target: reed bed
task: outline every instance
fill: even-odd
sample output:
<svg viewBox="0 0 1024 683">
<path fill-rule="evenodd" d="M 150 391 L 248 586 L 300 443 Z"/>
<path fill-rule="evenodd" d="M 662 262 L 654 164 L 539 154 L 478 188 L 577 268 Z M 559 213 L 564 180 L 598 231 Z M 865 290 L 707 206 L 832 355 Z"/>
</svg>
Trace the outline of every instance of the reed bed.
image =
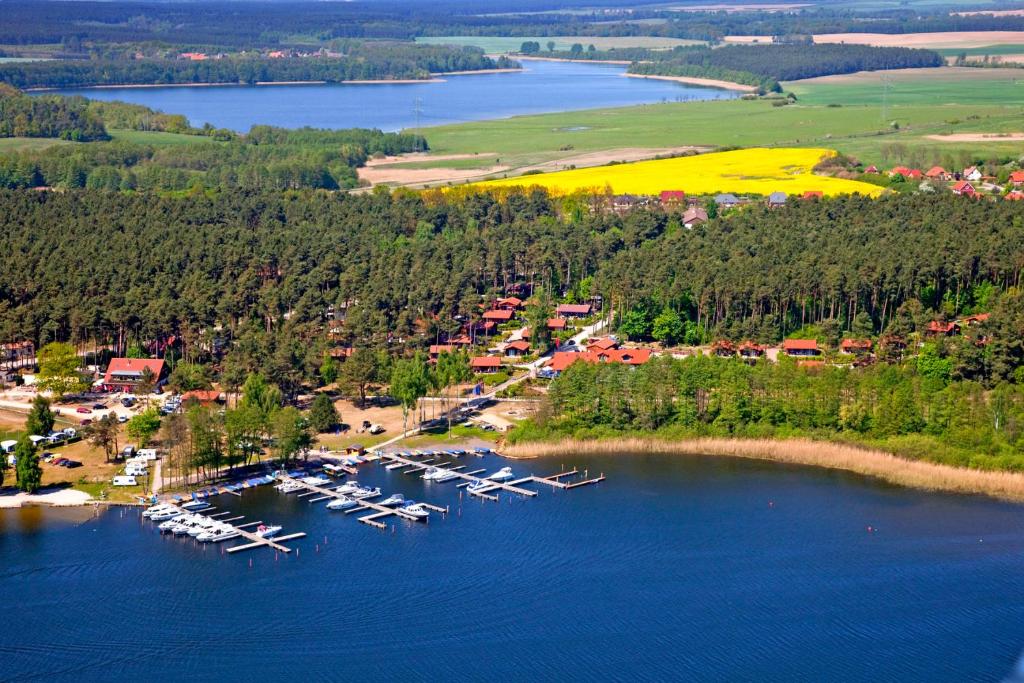
<svg viewBox="0 0 1024 683">
<path fill-rule="evenodd" d="M 624 437 L 598 440 L 566 440 L 509 445 L 502 449 L 502 454 L 511 458 L 530 458 L 560 456 L 570 453 L 587 455 L 608 454 L 669 454 L 738 457 L 842 470 L 880 479 L 890 483 L 919 489 L 967 494 L 982 494 L 1009 501 L 1024 502 L 1024 474 L 970 469 L 902 458 L 886 452 L 849 445 L 803 439 L 788 440 L 703 438 L 671 441 L 652 438 Z"/>
</svg>

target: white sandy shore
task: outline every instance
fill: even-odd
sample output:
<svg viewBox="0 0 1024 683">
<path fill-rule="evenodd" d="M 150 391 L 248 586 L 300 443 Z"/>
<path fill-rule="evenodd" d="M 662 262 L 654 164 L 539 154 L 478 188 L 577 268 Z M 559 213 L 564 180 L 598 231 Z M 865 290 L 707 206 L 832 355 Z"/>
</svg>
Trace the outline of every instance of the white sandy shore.
<svg viewBox="0 0 1024 683">
<path fill-rule="evenodd" d="M 758 89 L 756 87 L 723 80 L 701 78 L 697 77 L 674 76 L 652 75 L 625 73 L 626 77 L 677 82 L 682 83 L 745 92 L 754 92 Z"/>
<path fill-rule="evenodd" d="M 93 501 L 87 493 L 73 489 L 66 488 L 55 490 L 43 490 L 35 494 L 30 494 L 22 492 L 7 494 L 0 494 L 0 509 L 16 508 L 31 505 L 39 505 L 60 507 L 84 505 Z"/>
</svg>

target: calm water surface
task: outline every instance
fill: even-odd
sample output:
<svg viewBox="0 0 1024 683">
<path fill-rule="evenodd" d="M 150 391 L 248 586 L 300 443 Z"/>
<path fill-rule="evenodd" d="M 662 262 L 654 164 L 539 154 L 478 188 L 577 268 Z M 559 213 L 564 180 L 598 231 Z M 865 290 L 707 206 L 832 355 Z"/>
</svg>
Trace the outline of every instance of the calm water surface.
<svg viewBox="0 0 1024 683">
<path fill-rule="evenodd" d="M 370 464 L 359 473 L 359 481 L 453 508 L 447 520 L 435 515 L 428 525 L 399 522 L 385 533 L 268 487 L 216 500 L 223 509 L 310 533 L 308 538 L 288 543 L 300 552 L 277 559 L 266 549 L 228 557 L 220 548 L 162 536 L 134 510 L 108 512 L 0 511 L 0 589 L 8 614 L 0 625 L 0 680 L 138 680 L 173 672 L 176 678 L 235 680 L 492 680 L 573 679 L 743 681 L 955 681 L 1000 679 L 1024 645 L 1024 603 L 1020 598 L 1024 521 L 1022 508 L 975 498 L 937 495 L 888 487 L 849 475 L 754 462 L 638 455 L 616 459 L 579 459 L 573 464 L 609 475 L 606 483 L 569 492 L 542 491 L 536 499 L 460 502 L 454 483 L 433 484 Z M 558 461 L 513 463 L 517 473 L 553 474 Z M 504 464 L 490 457 L 480 467 Z"/>
<path fill-rule="evenodd" d="M 703 100 L 736 97 L 734 92 L 654 80 L 623 77 L 625 66 L 551 62 L 524 62 L 523 72 L 449 76 L 442 81 L 413 84 L 364 84 L 140 88 L 74 89 L 58 91 L 101 100 L 118 100 L 141 104 L 164 112 L 185 114 L 193 125 L 211 124 L 245 132 L 254 124 L 268 124 L 285 127 L 349 128 L 354 127 L 379 128 L 388 132 L 418 125 L 429 126 L 529 114 L 684 100 Z"/>
</svg>

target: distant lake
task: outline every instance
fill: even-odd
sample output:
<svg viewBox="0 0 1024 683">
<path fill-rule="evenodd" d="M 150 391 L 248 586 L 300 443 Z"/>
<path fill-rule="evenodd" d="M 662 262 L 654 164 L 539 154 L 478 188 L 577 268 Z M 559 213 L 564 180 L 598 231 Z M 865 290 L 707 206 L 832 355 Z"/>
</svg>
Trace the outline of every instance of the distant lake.
<svg viewBox="0 0 1024 683">
<path fill-rule="evenodd" d="M 1019 600 L 1024 552 L 1024 508 L 979 498 L 907 490 L 846 473 L 745 460 L 629 455 L 586 459 L 568 453 L 559 458 L 531 461 L 461 458 L 468 471 L 511 466 L 516 474 L 555 474 L 565 464 L 609 476 L 603 484 L 562 492 L 535 485 L 540 495 L 526 500 L 501 495 L 500 503 L 467 500 L 453 482 L 437 484 L 369 463 L 359 470 L 360 483 L 450 508 L 448 518 L 433 514 L 428 524 L 390 521 L 386 532 L 372 529 L 351 516 L 266 487 L 213 499 L 220 511 L 310 534 L 285 544 L 299 551 L 278 558 L 264 549 L 226 556 L 223 546 L 202 546 L 189 539 L 163 536 L 134 509 L 113 509 L 93 518 L 91 509 L 0 510 L 0 589 L 8 615 L 0 624 L 0 680 L 81 681 L 174 678 L 193 680 L 517 681 L 521 680 L 850 681 L 998 681 L 1007 676 L 1024 645 L 1024 601 Z"/>
<path fill-rule="evenodd" d="M 389 131 L 428 126 L 530 114 L 675 101 L 735 98 L 736 92 L 655 80 L 624 77 L 625 67 L 618 65 L 527 61 L 522 72 L 444 76 L 443 81 L 408 84 L 360 84 L 69 89 L 58 92 L 103 100 L 119 100 L 140 104 L 168 113 L 185 114 L 193 125 L 200 126 L 206 123 L 245 132 L 255 123 L 287 127 L 347 128 L 354 127 L 377 128 Z"/>
</svg>

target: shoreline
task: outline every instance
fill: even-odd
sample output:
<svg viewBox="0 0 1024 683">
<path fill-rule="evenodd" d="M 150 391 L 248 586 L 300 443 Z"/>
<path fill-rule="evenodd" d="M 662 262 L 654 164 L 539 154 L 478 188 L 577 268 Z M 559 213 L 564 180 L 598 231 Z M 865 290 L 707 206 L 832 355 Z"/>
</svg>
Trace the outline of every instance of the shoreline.
<svg viewBox="0 0 1024 683">
<path fill-rule="evenodd" d="M 607 60 L 577 59 L 550 57 L 514 55 L 516 60 L 544 61 L 555 62 L 580 63 L 603 64 L 624 65 L 628 66 L 634 62 L 630 60 Z"/>
<path fill-rule="evenodd" d="M 565 455 L 571 453 L 580 455 L 647 454 L 701 455 L 752 459 L 844 471 L 881 480 L 891 484 L 928 491 L 964 494 L 979 494 L 1014 503 L 1024 502 L 1024 473 L 976 470 L 902 458 L 887 452 L 849 445 L 801 438 L 788 440 L 754 439 L 702 438 L 675 441 L 637 437 L 622 437 L 602 440 L 586 441 L 567 439 L 508 446 L 500 450 L 501 456 L 513 459 L 527 459 Z"/>
<path fill-rule="evenodd" d="M 697 77 L 673 76 L 653 75 L 626 73 L 623 76 L 634 78 L 641 78 L 674 82 L 686 84 L 710 87 L 748 93 L 752 93 L 757 91 L 757 87 L 722 80 L 701 78 Z"/>
</svg>

